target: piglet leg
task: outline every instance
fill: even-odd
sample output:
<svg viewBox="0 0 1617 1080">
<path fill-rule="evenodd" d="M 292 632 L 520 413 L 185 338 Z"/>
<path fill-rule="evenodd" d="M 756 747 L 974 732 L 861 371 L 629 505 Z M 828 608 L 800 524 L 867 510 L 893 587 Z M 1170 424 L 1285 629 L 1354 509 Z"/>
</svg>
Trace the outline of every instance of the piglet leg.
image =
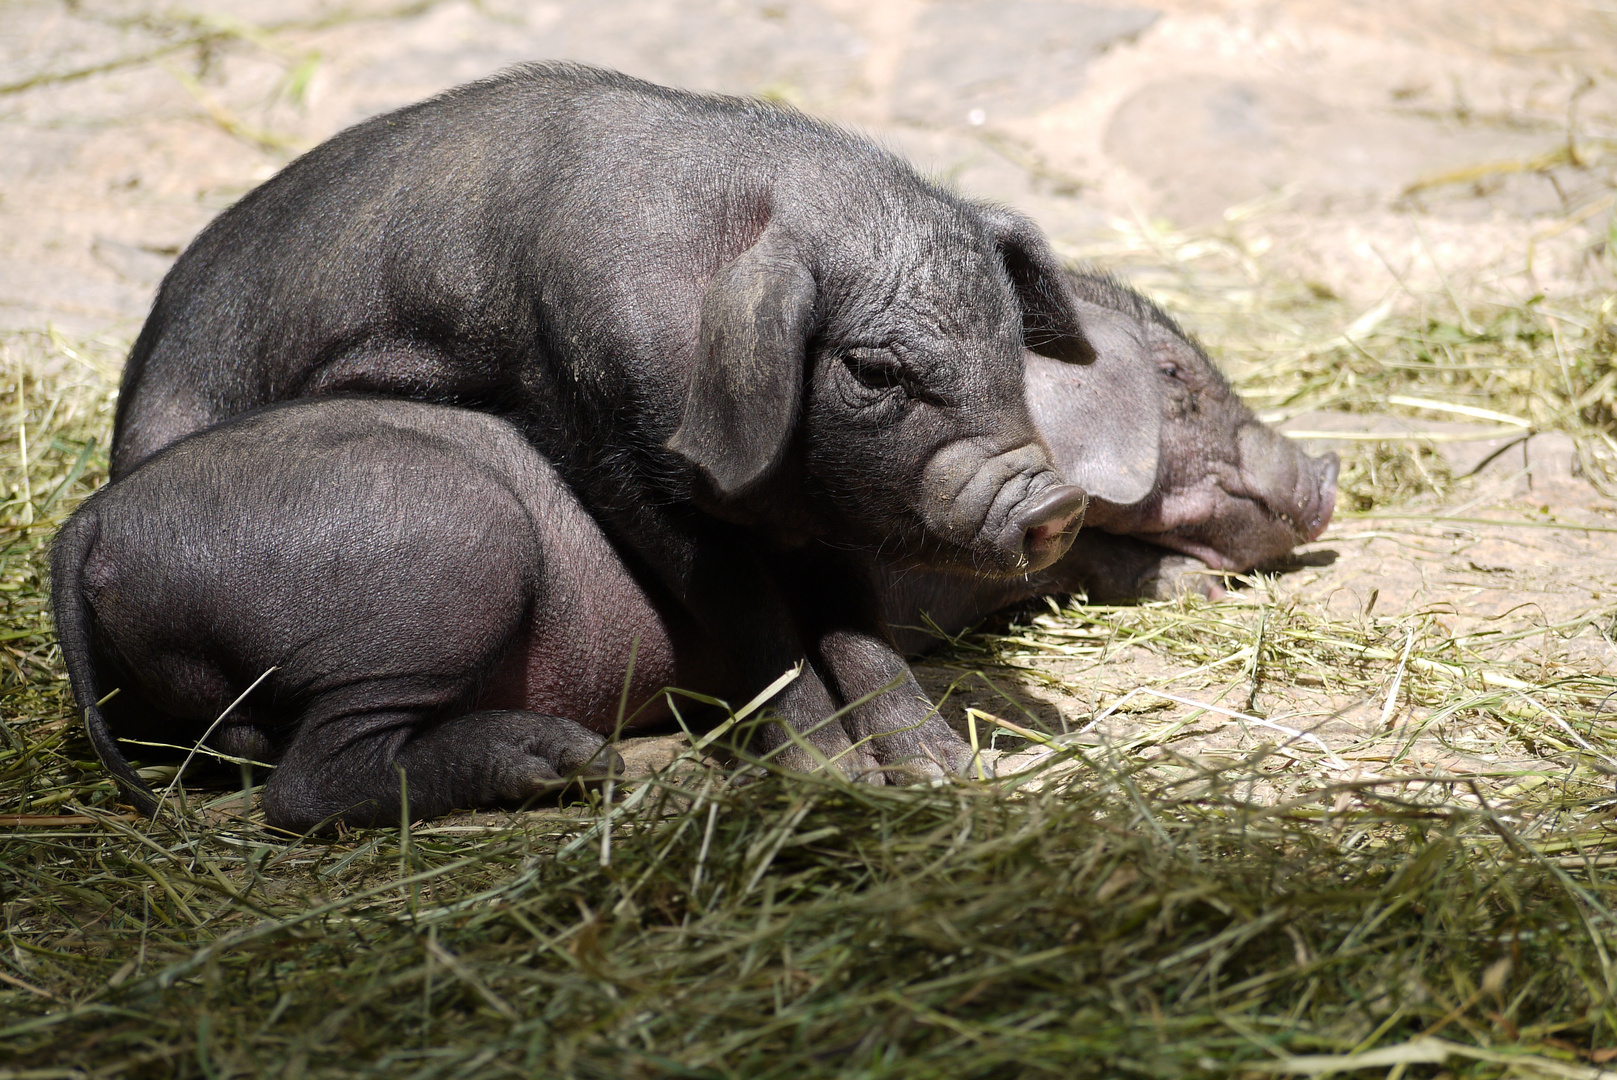
<svg viewBox="0 0 1617 1080">
<path fill-rule="evenodd" d="M 852 778 L 880 783 L 879 762 L 868 747 L 856 746 L 841 718 L 832 719 L 839 705 L 813 664 L 804 663 L 802 671 L 771 703 L 767 711 L 773 722 L 760 725 L 751 741 L 751 749 L 783 768 L 801 772 L 814 771 L 827 761 Z M 783 669 L 806 659 L 800 651 L 794 655 L 783 652 L 773 658 L 775 667 Z"/>
<path fill-rule="evenodd" d="M 793 666 L 803 664 L 801 672 L 768 703 L 765 713 L 773 722 L 759 724 L 749 740 L 749 750 L 786 769 L 810 773 L 827 761 L 851 777 L 877 776 L 878 763 L 866 748 L 856 747 L 840 721 L 831 719 L 839 704 L 811 660 L 794 606 L 797 595 L 781 580 L 777 564 L 758 553 L 756 539 L 725 524 L 698 521 L 679 522 L 639 507 L 625 528 L 652 566 L 673 568 L 664 579 L 736 675 L 735 697 L 743 702 Z"/>
<path fill-rule="evenodd" d="M 870 583 L 870 568 L 849 556 L 823 548 L 811 548 L 782 560 L 781 578 L 789 583 L 803 621 L 803 635 L 814 643 L 815 664 L 827 685 L 849 709 L 838 721 L 856 748 L 875 760 L 876 772 L 865 779 L 877 783 L 924 782 L 969 770 L 971 749 L 940 717 L 889 638 L 880 613 L 880 603 Z"/>
<path fill-rule="evenodd" d="M 403 770 L 412 819 L 436 817 L 454 809 L 518 804 L 539 795 L 561 790 L 572 779 L 598 779 L 623 772 L 622 761 L 601 736 L 569 720 L 526 711 L 488 710 L 426 724 L 410 713 L 346 714 L 321 721 L 310 715 L 266 786 L 263 801 L 269 823 L 303 833 L 331 819 L 362 827 L 399 821 Z"/>
<path fill-rule="evenodd" d="M 968 774 L 972 757 L 969 745 L 942 720 L 904 661 L 891 645 L 873 633 L 839 628 L 826 633 L 819 641 L 820 659 L 842 697 L 851 704 L 871 694 L 870 700 L 854 705 L 841 721 L 849 736 L 876 758 L 885 782 L 897 784 L 931 781 L 949 774 Z"/>
</svg>

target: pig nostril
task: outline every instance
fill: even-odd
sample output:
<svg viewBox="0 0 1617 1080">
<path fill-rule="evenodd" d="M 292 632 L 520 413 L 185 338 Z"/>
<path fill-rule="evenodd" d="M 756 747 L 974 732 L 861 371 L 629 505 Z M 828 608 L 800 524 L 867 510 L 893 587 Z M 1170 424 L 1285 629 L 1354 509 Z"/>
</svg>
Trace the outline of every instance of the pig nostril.
<svg viewBox="0 0 1617 1080">
<path fill-rule="evenodd" d="M 1308 541 L 1316 540 L 1325 532 L 1333 515 L 1337 489 L 1336 484 L 1339 473 L 1340 463 L 1335 452 L 1324 455 L 1317 493 L 1316 513 L 1310 515 L 1309 527 L 1305 535 Z"/>
<path fill-rule="evenodd" d="M 1331 496 L 1331 501 L 1334 502 L 1335 489 L 1339 473 L 1340 461 L 1336 453 L 1332 452 L 1324 456 L 1325 464 L 1322 475 L 1321 488 L 1322 492 Z"/>
</svg>

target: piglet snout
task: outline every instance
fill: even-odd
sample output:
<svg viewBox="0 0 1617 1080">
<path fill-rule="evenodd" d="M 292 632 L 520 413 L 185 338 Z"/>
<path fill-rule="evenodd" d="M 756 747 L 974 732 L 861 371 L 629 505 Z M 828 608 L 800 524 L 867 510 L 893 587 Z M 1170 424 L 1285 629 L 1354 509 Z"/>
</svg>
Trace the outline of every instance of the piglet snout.
<svg viewBox="0 0 1617 1080">
<path fill-rule="evenodd" d="M 1272 516 L 1285 524 L 1294 537 L 1293 543 L 1309 542 L 1324 534 L 1334 510 L 1339 461 L 1333 452 L 1315 458 L 1308 455 L 1291 439 L 1254 420 L 1242 427 L 1239 438 L 1240 481 L 1246 496 L 1266 507 Z"/>
<path fill-rule="evenodd" d="M 1059 485 L 1047 489 L 1031 500 L 1013 517 L 1013 529 L 1020 546 L 1020 555 L 1031 568 L 1042 568 L 1061 556 L 1070 544 L 1072 536 L 1083 523 L 1087 495 L 1082 489 L 1071 485 Z"/>
</svg>

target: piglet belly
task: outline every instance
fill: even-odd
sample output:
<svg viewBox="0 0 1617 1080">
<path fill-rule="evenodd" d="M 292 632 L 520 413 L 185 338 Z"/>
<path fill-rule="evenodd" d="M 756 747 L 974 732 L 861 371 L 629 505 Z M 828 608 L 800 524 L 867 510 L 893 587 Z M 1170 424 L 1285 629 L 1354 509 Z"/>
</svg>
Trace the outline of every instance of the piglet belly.
<svg viewBox="0 0 1617 1080">
<path fill-rule="evenodd" d="M 565 628 L 553 627 L 535 638 L 529 649 L 525 686 L 525 708 L 567 717 L 604 734 L 615 729 L 627 679 L 628 693 L 624 715 L 626 727 L 632 730 L 656 724 L 668 718 L 667 704 L 657 695 L 678 682 L 673 646 L 663 627 L 655 621 L 623 621 L 602 631 L 599 625 L 582 634 L 569 634 Z"/>
<path fill-rule="evenodd" d="M 566 604 L 539 624 L 531 626 L 487 683 L 478 703 L 480 708 L 517 708 L 563 717 L 605 734 L 616 729 L 627 676 L 630 684 L 624 726 L 629 730 L 657 725 L 670 717 L 659 691 L 678 684 L 673 642 L 666 628 L 648 607 L 631 603 L 608 611 L 588 602 Z"/>
</svg>

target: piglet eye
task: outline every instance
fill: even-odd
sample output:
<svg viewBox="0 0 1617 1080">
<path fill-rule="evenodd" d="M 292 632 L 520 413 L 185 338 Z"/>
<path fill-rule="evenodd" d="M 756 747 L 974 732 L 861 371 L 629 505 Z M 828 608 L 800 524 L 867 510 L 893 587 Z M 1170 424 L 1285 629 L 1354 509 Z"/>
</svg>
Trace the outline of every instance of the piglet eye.
<svg viewBox="0 0 1617 1080">
<path fill-rule="evenodd" d="M 906 384 L 904 369 L 890 353 L 872 349 L 854 349 L 842 355 L 842 361 L 854 379 L 870 390 L 885 390 L 902 387 Z"/>
<path fill-rule="evenodd" d="M 1170 362 L 1159 364 L 1159 370 L 1166 376 L 1170 378 L 1178 378 L 1179 372 L 1178 366 Z"/>
</svg>

